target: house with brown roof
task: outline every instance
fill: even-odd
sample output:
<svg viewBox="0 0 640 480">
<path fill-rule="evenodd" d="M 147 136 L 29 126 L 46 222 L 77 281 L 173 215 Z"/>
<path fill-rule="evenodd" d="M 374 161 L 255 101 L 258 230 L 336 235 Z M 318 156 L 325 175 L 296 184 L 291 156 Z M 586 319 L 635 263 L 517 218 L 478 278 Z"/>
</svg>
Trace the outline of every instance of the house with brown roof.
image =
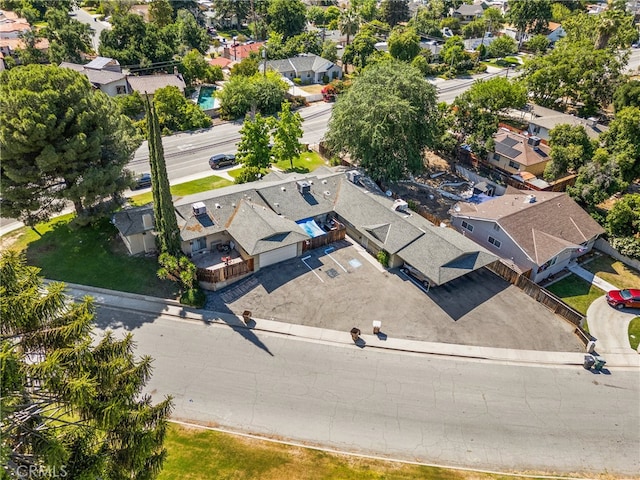
<svg viewBox="0 0 640 480">
<path fill-rule="evenodd" d="M 501 127 L 494 137 L 495 143 L 495 151 L 488 154 L 488 163 L 492 166 L 512 175 L 527 172 L 536 176 L 541 176 L 547 164 L 550 160 L 550 147 L 538 137 L 522 135 Z"/>
<path fill-rule="evenodd" d="M 0 53 L 3 57 L 0 57 L 0 64 L 4 69 L 5 65 L 5 58 L 16 56 L 16 51 L 27 48 L 22 36 L 28 32 L 33 28 L 26 19 L 20 17 L 14 12 L 6 10 L 0 10 Z M 49 47 L 49 40 L 40 37 L 35 44 L 35 48 L 45 54 Z"/>
<path fill-rule="evenodd" d="M 590 251 L 599 235 L 605 230 L 567 194 L 558 192 L 538 192 L 532 193 L 520 191 L 516 193 L 509 193 L 480 204 L 459 202 L 450 210 L 452 226 L 483 247 L 517 267 L 523 273 L 530 272 L 529 277 L 533 282 L 538 282 L 562 270 L 574 259 Z"/>
<path fill-rule="evenodd" d="M 240 61 L 248 57 L 252 52 L 259 53 L 260 49 L 264 44 L 264 42 L 254 42 L 256 43 L 241 44 L 235 43 L 231 45 L 225 45 L 223 48 L 222 56 L 233 61 Z"/>
</svg>

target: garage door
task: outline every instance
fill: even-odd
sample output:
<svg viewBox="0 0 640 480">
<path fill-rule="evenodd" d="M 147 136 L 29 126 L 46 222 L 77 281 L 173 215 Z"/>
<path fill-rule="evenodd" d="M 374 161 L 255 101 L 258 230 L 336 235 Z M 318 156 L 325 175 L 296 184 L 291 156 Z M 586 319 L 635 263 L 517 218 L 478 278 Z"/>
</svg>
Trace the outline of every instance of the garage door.
<svg viewBox="0 0 640 480">
<path fill-rule="evenodd" d="M 284 247 L 260 254 L 260 268 L 262 268 L 297 256 L 297 244 L 295 244 Z"/>
</svg>

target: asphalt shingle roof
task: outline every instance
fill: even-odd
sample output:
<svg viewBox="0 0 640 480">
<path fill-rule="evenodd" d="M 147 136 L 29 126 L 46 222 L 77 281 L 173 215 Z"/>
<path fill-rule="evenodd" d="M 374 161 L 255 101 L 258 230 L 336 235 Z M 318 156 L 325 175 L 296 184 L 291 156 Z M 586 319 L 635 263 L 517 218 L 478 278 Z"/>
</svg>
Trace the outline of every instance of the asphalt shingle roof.
<svg viewBox="0 0 640 480">
<path fill-rule="evenodd" d="M 138 234 L 148 230 L 144 225 L 143 220 L 143 215 L 149 215 L 153 223 L 154 216 L 152 205 L 146 205 L 141 207 L 129 208 L 115 213 L 112 217 L 112 222 L 118 229 L 122 235 L 127 236 Z"/>
</svg>

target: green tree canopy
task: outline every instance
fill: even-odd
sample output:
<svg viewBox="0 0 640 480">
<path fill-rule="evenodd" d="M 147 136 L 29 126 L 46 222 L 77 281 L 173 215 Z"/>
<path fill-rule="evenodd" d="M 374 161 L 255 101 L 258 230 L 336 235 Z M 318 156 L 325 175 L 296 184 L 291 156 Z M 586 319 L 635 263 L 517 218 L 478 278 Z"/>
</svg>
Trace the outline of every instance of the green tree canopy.
<svg viewBox="0 0 640 480">
<path fill-rule="evenodd" d="M 535 34 L 541 33 L 547 28 L 548 24 L 552 17 L 551 4 L 550 0 L 509 0 L 508 7 L 507 17 L 518 29 L 521 33 L 527 32 Z"/>
<path fill-rule="evenodd" d="M 337 46 L 336 42 L 326 39 L 322 46 L 322 51 L 320 56 L 325 59 L 331 62 L 335 63 L 337 60 Z"/>
<path fill-rule="evenodd" d="M 409 6 L 409 0 L 383 0 L 380 4 L 379 13 L 380 19 L 392 27 L 393 27 L 399 23 L 408 21 L 410 17 Z"/>
<path fill-rule="evenodd" d="M 415 58 L 419 54 L 421 49 L 420 44 L 420 38 L 412 27 L 405 28 L 401 27 L 395 27 L 392 31 L 388 41 L 388 49 L 390 54 L 396 59 L 409 62 Z"/>
<path fill-rule="evenodd" d="M 13 251 L 6 251 L 0 257 L 0 335 L 2 342 L 0 353 L 0 457 L 3 467 L 4 478 L 25 478 L 14 473 L 31 465 L 47 467 L 67 478 L 154 479 L 160 473 L 166 454 L 163 444 L 166 430 L 166 422 L 172 407 L 170 397 L 153 406 L 150 395 L 142 392 L 151 376 L 151 357 L 136 359 L 132 334 L 119 339 L 109 332 L 96 342 L 92 335 L 94 309 L 90 297 L 76 303 L 64 294 L 65 285 L 61 283 L 44 284 L 37 269 L 26 265 L 24 257 Z"/>
<path fill-rule="evenodd" d="M 488 80 L 478 80 L 463 94 L 468 96 L 474 107 L 488 111 L 495 114 L 504 114 L 509 109 L 521 109 L 526 104 L 527 98 L 527 92 L 523 85 L 519 83 L 511 81 L 504 77 L 495 77 Z"/>
<path fill-rule="evenodd" d="M 223 77 L 222 69 L 218 66 L 213 66 L 208 63 L 198 50 L 193 49 L 183 57 L 180 69 L 187 84 L 191 85 L 199 81 L 206 83 L 212 83 L 223 80 L 224 76 Z"/>
<path fill-rule="evenodd" d="M 254 107 L 263 114 L 272 114 L 279 111 L 288 89 L 288 85 L 284 82 L 278 73 L 273 71 L 267 71 L 266 75 L 258 73 L 249 78 L 237 75 L 232 76 L 231 78 L 217 94 L 220 101 L 220 114 L 225 118 L 235 118 L 242 117 Z"/>
<path fill-rule="evenodd" d="M 546 164 L 544 175 L 545 179 L 550 180 L 554 180 L 569 173 L 576 173 L 578 169 L 591 160 L 596 147 L 595 142 L 591 141 L 586 131 L 582 125 L 578 125 L 574 126 L 566 124 L 562 124 L 553 128 L 550 132 L 550 142 L 551 150 L 550 154 L 551 160 Z"/>
<path fill-rule="evenodd" d="M 542 34 L 537 34 L 539 35 L 534 35 L 531 39 L 527 41 L 525 45 L 528 50 L 532 52 L 536 55 L 541 55 L 547 52 L 550 46 L 550 42 L 546 36 Z"/>
<path fill-rule="evenodd" d="M 200 53 L 205 54 L 209 48 L 210 40 L 206 30 L 202 27 L 199 26 L 192 12 L 186 9 L 178 10 L 175 25 L 177 32 L 178 41 L 182 46 L 184 51 L 189 51 L 196 48 Z"/>
<path fill-rule="evenodd" d="M 291 104 L 288 102 L 284 102 L 276 123 L 273 138 L 273 154 L 278 161 L 283 161 L 290 160 L 291 169 L 294 169 L 293 161 L 301 154 L 301 146 L 299 140 L 303 136 L 302 124 L 303 120 L 299 113 L 291 111 Z"/>
<path fill-rule="evenodd" d="M 610 122 L 608 130 L 600 135 L 600 139 L 603 145 L 613 157 L 620 170 L 621 178 L 624 182 L 631 182 L 640 177 L 640 107 L 626 107 L 616 113 L 614 120 Z"/>
<path fill-rule="evenodd" d="M 159 121 L 160 127 L 162 131 L 188 131 L 211 126 L 211 119 L 195 104 L 187 99 L 177 87 L 173 86 L 168 86 L 157 90 L 153 96 L 153 100 Z"/>
<path fill-rule="evenodd" d="M 518 47 L 516 41 L 512 38 L 507 35 L 503 35 L 494 39 L 487 47 L 487 53 L 489 57 L 498 58 L 504 57 L 518 52 Z"/>
<path fill-rule="evenodd" d="M 495 34 L 496 33 L 501 30 L 504 25 L 505 21 L 503 16 L 501 12 L 497 7 L 491 7 L 484 10 L 482 18 L 484 21 L 489 31 Z"/>
<path fill-rule="evenodd" d="M 348 46 L 350 43 L 350 38 L 358 33 L 359 28 L 360 24 L 360 17 L 355 9 L 350 9 L 342 11 L 340 15 L 338 22 L 340 31 L 342 35 L 346 35 L 346 42 Z"/>
<path fill-rule="evenodd" d="M 436 112 L 436 99 L 435 88 L 425 79 L 419 71 L 406 63 L 392 60 L 371 66 L 355 79 L 348 91 L 339 97 L 332 114 L 327 135 L 327 144 L 332 151 L 349 153 L 375 180 L 396 180 L 402 178 L 409 172 L 420 172 L 423 167 L 423 149 L 433 143 Z"/>
<path fill-rule="evenodd" d="M 614 94 L 614 98 L 613 103 L 615 111 L 619 111 L 625 107 L 631 106 L 632 107 L 640 107 L 640 80 L 630 80 L 617 88 Z"/>
<path fill-rule="evenodd" d="M 267 20 L 269 25 L 272 30 L 283 35 L 285 39 L 294 35 L 301 33 L 305 29 L 306 15 L 306 8 L 301 0 L 272 0 L 269 5 L 267 12 Z"/>
<path fill-rule="evenodd" d="M 617 201 L 607 215 L 607 231 L 612 235 L 619 237 L 636 237 L 640 240 L 640 194 L 627 194 Z"/>
<path fill-rule="evenodd" d="M 346 46 L 343 53 L 342 60 L 344 65 L 352 65 L 359 69 L 366 67 L 368 59 L 375 51 L 375 44 L 377 43 L 377 39 L 370 33 L 363 30 L 356 35 L 351 43 Z"/>
<path fill-rule="evenodd" d="M 92 52 L 91 28 L 86 24 L 80 22 L 75 19 L 70 17 L 67 12 L 56 9 L 49 9 L 45 15 L 47 24 L 42 33 L 43 37 L 47 38 L 49 42 L 48 55 L 51 63 L 58 64 L 64 61 L 78 63 L 82 63 L 83 55 Z"/>
<path fill-rule="evenodd" d="M 149 8 L 148 10 L 150 21 L 154 23 L 157 27 L 161 29 L 173 23 L 174 11 L 169 0 L 154 0 L 149 4 Z"/>
<path fill-rule="evenodd" d="M 110 202 L 118 202 L 129 181 L 123 170 L 140 143 L 128 118 L 121 114 L 112 100 L 101 92 L 94 90 L 85 76 L 73 70 L 54 66 L 29 65 L 2 72 L 0 76 L 0 147 L 3 214 L 20 219 L 30 226 L 49 219 L 71 202 L 79 216 L 90 216 Z"/>
<path fill-rule="evenodd" d="M 613 9 L 609 9 L 597 15 L 592 15 L 585 13 L 574 14 L 563 22 L 563 28 L 566 33 L 566 41 L 572 43 L 586 41 L 590 42 L 594 49 L 598 50 L 607 48 L 611 49 L 628 48 L 632 43 L 638 39 L 638 32 L 633 23 L 632 15 L 627 13 L 623 10 Z"/>
<path fill-rule="evenodd" d="M 236 157 L 239 162 L 244 164 L 245 167 L 252 167 L 259 170 L 267 168 L 270 163 L 271 152 L 269 146 L 271 136 L 269 123 L 266 118 L 257 113 L 253 119 L 249 115 L 245 119 L 243 125 L 240 131 L 241 138 L 238 147 Z"/>
</svg>

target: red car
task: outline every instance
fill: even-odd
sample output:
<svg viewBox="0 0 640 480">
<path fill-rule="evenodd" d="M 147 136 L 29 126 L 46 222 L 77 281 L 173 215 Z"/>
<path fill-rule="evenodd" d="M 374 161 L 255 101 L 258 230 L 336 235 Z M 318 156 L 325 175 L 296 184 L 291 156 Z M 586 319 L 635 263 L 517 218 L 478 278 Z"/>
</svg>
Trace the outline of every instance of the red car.
<svg viewBox="0 0 640 480">
<path fill-rule="evenodd" d="M 606 299 L 609 304 L 614 307 L 620 309 L 627 307 L 632 308 L 640 308 L 640 289 L 626 289 L 622 290 L 615 290 L 609 291 L 606 295 Z"/>
</svg>

